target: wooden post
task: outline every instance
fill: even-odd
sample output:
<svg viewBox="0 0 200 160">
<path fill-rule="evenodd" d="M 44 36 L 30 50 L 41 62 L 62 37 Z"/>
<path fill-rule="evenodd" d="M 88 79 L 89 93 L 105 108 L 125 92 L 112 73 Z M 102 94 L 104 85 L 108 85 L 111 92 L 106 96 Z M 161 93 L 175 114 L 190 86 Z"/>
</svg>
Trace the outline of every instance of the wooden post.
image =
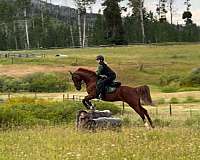
<svg viewBox="0 0 200 160">
<path fill-rule="evenodd" d="M 172 116 L 172 107 L 171 103 L 169 107 L 170 111 L 170 116 Z"/>
<path fill-rule="evenodd" d="M 63 93 L 63 103 L 65 100 L 65 95 Z"/>
<path fill-rule="evenodd" d="M 8 100 L 12 99 L 11 98 L 11 94 L 9 90 L 8 95 Z"/>
<path fill-rule="evenodd" d="M 190 105 L 190 116 L 192 119 L 192 110 Z"/>
<path fill-rule="evenodd" d="M 35 92 L 35 99 L 37 99 L 37 92 Z"/>
<path fill-rule="evenodd" d="M 14 64 L 14 57 L 12 57 L 11 60 L 12 60 L 12 64 Z"/>
<path fill-rule="evenodd" d="M 75 95 L 73 95 L 73 102 L 75 99 Z"/>
</svg>

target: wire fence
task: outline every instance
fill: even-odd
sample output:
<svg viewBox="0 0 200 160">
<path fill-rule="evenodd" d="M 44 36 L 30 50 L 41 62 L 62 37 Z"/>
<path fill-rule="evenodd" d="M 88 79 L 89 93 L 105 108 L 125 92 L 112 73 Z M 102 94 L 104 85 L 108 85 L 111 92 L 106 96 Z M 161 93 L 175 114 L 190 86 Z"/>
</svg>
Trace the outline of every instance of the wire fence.
<svg viewBox="0 0 200 160">
<path fill-rule="evenodd" d="M 149 113 L 155 117 L 159 117 L 162 118 L 163 116 L 172 117 L 180 116 L 189 117 L 193 117 L 200 114 L 200 112 L 199 103 L 183 103 L 177 104 L 167 103 L 165 104 L 159 105 L 151 107 L 145 106 L 149 112 Z M 82 102 L 82 101 L 85 97 L 85 95 L 76 94 L 72 93 L 36 93 L 38 92 L 30 93 L 13 93 L 10 92 L 6 93 L 1 93 L 0 96 L 0 103 L 3 103 L 12 99 L 13 98 L 24 97 L 28 97 L 38 99 L 43 99 L 61 101 L 65 102 L 67 101 Z M 122 102 L 116 102 L 115 104 L 121 107 L 121 115 L 123 115 L 129 112 L 129 110 L 132 110 L 126 103 Z M 101 101 L 97 99 L 92 100 L 95 101 Z"/>
</svg>

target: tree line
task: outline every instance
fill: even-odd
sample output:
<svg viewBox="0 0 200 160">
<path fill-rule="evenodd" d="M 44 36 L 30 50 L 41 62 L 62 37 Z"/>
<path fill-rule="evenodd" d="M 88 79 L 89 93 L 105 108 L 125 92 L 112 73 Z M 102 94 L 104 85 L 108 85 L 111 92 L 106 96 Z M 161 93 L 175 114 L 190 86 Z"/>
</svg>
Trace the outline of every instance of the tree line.
<svg viewBox="0 0 200 160">
<path fill-rule="evenodd" d="M 183 0 L 186 7 L 182 17 L 185 21 L 185 25 L 173 24 L 173 10 L 175 0 L 158 0 L 158 5 L 155 7 L 156 13 L 147 10 L 144 4 L 144 0 L 129 0 L 127 7 L 121 7 L 120 4 L 123 0 L 102 0 L 102 7 L 103 15 L 100 10 L 98 14 L 86 13 L 91 10 L 91 5 L 95 4 L 96 0 L 74 0 L 77 7 L 77 18 L 71 18 L 70 23 L 63 19 L 62 20 L 57 17 L 52 15 L 44 6 L 37 9 L 38 14 L 34 14 L 35 10 L 32 9 L 33 5 L 32 0 L 0 0 L 0 50 L 20 49 L 41 48 L 64 47 L 79 47 L 114 44 L 119 45 L 133 43 L 148 43 L 171 42 L 195 42 L 200 40 L 200 27 L 195 24 L 192 20 L 192 14 L 190 10 L 191 4 L 190 0 Z M 170 22 L 167 21 L 166 14 L 168 11 L 166 5 L 169 4 Z M 122 17 L 122 12 L 126 12 L 128 8 L 132 13 Z M 39 2 L 46 3 L 38 0 Z"/>
</svg>

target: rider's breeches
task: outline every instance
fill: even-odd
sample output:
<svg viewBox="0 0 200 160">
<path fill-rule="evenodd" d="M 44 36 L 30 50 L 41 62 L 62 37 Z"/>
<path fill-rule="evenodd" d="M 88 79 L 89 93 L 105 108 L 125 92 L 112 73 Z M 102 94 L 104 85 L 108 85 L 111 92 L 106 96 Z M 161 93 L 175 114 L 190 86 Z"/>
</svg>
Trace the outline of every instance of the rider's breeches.
<svg viewBox="0 0 200 160">
<path fill-rule="evenodd" d="M 106 86 L 112 83 L 115 78 L 113 77 L 109 77 L 109 78 L 101 80 L 100 79 L 97 83 L 97 93 L 96 91 L 97 97 L 100 93 L 105 94 L 105 86 Z"/>
</svg>

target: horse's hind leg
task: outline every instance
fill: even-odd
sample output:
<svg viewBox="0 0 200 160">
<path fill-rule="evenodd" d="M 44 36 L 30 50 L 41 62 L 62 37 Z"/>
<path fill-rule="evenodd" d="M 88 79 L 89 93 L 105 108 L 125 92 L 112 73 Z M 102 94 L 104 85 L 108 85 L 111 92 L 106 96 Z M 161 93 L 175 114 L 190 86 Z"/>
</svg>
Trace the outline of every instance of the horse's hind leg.
<svg viewBox="0 0 200 160">
<path fill-rule="evenodd" d="M 140 106 L 142 110 L 142 111 L 147 118 L 152 128 L 154 128 L 154 126 L 150 117 L 147 110 L 140 105 Z"/>
<path fill-rule="evenodd" d="M 134 109 L 136 113 L 140 114 L 139 115 L 142 119 L 145 124 L 146 124 L 145 115 L 143 112 L 143 111 L 140 106 L 141 105 L 136 104 L 128 103 L 130 107 Z"/>
</svg>

